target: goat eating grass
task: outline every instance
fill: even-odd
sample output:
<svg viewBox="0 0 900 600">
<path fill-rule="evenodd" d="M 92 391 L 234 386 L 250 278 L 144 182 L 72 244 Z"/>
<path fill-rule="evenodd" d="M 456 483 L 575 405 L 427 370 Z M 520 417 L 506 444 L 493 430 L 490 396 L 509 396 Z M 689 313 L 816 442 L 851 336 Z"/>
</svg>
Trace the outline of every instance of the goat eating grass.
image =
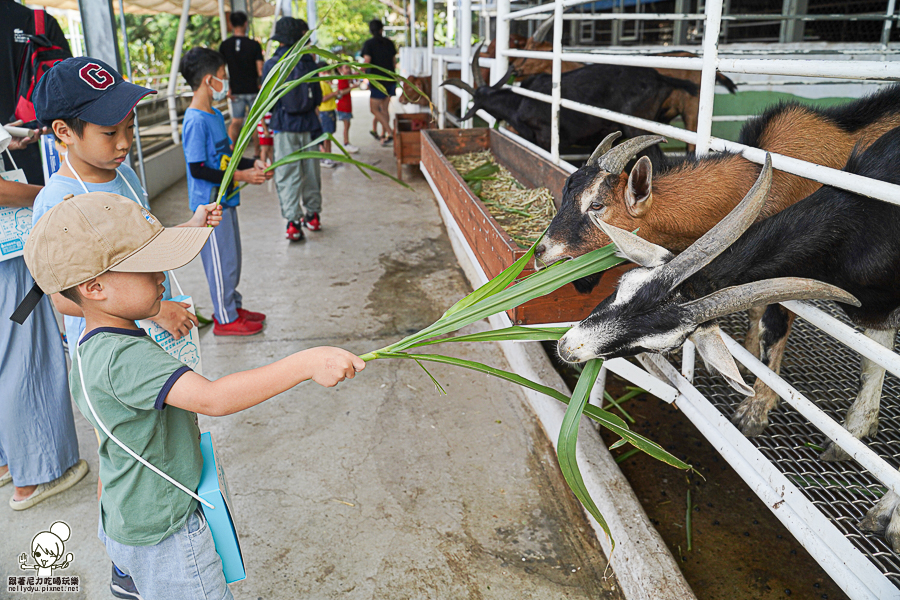
<svg viewBox="0 0 900 600">
<path fill-rule="evenodd" d="M 719 371 L 732 386 L 748 396 L 738 408 L 732 420 L 747 433 L 756 434 L 766 428 L 768 411 L 777 406 L 778 396 L 758 380 L 753 390 L 746 386 L 720 336 L 715 318 L 753 307 L 796 299 L 825 299 L 837 301 L 853 323 L 866 327 L 866 335 L 890 348 L 900 322 L 900 206 L 825 186 L 800 202 L 763 221 L 754 224 L 771 184 L 772 172 L 769 156 L 757 182 L 742 202 L 717 225 L 678 256 L 661 247 L 595 218 L 594 222 L 614 241 L 621 254 L 642 266 L 624 274 L 615 293 L 598 305 L 590 315 L 559 340 L 559 356 L 571 362 L 674 350 L 690 337 L 709 366 Z M 845 426 L 857 439 L 875 434 L 884 368 L 863 357 L 861 390 L 845 418 Z M 900 152 L 900 127 L 882 136 L 864 151 L 853 152 L 845 171 L 900 185 L 896 165 Z M 874 531 L 884 531 L 895 552 L 900 550 L 900 497 L 890 491 L 867 515 L 860 527 Z M 769 306 L 761 339 L 762 355 L 769 368 L 778 373 L 791 319 L 778 319 L 779 306 Z M 843 453 L 832 444 L 821 457 L 830 460 L 844 458 Z"/>
</svg>

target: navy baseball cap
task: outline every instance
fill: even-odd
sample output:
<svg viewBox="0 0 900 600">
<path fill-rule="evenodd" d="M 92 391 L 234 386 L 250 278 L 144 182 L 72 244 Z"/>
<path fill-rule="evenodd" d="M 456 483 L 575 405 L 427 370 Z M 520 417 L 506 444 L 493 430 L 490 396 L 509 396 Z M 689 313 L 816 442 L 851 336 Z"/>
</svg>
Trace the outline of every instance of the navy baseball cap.
<svg viewBox="0 0 900 600">
<path fill-rule="evenodd" d="M 101 126 L 114 126 L 124 120 L 143 97 L 157 92 L 125 81 L 117 71 L 104 62 L 91 57 L 78 57 L 67 59 L 56 64 L 43 75 L 36 85 L 32 98 L 38 121 L 49 126 L 54 120 L 76 118 Z"/>
</svg>

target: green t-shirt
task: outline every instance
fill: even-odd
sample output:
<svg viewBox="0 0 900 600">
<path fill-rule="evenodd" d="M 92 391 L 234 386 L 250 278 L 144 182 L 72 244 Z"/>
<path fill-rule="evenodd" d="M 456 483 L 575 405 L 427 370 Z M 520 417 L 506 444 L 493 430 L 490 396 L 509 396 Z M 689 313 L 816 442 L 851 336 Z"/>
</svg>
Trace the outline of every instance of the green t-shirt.
<svg viewBox="0 0 900 600">
<path fill-rule="evenodd" d="M 166 396 L 177 379 L 190 369 L 168 354 L 143 331 L 113 328 L 98 328 L 84 336 L 78 347 L 88 395 L 95 411 L 108 430 L 126 446 L 190 490 L 197 490 L 203 463 L 199 445 L 199 431 L 196 414 L 165 404 Z M 103 528 L 107 536 L 122 544 L 138 546 L 154 545 L 179 530 L 197 507 L 196 500 L 134 459 L 107 436 L 97 423 L 85 399 L 77 362 L 70 371 L 70 388 L 78 408 L 99 433 L 100 478 L 103 485 L 100 505 Z"/>
</svg>

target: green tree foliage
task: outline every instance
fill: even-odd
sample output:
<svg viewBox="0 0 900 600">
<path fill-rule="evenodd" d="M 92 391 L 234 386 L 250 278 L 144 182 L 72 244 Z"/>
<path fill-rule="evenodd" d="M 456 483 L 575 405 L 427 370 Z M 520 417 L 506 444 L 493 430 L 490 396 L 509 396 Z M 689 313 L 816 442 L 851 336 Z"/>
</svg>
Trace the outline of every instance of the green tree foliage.
<svg viewBox="0 0 900 600">
<path fill-rule="evenodd" d="M 126 24 L 129 41 L 129 49 L 134 77 L 139 78 L 149 75 L 168 74 L 171 68 L 173 52 L 178 30 L 179 16 L 170 14 L 144 15 L 126 14 Z M 217 49 L 220 41 L 220 29 L 218 17 L 191 15 L 185 34 L 184 50 L 199 46 Z"/>
</svg>

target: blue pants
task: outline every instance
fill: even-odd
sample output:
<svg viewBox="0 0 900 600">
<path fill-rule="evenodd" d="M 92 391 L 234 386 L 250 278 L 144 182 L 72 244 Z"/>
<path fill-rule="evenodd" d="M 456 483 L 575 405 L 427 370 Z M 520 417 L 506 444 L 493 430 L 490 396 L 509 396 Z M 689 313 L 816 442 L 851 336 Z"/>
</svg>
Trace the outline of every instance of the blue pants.
<svg viewBox="0 0 900 600">
<path fill-rule="evenodd" d="M 34 284 L 22 257 L 0 262 L 0 465 L 8 465 L 15 486 L 21 487 L 50 482 L 60 476 L 80 459 L 68 384 L 65 358 L 57 323 L 48 297 L 43 298 L 22 326 L 12 322 L 8 317 Z"/>
<path fill-rule="evenodd" d="M 212 299 L 216 320 L 223 324 L 236 320 L 238 316 L 237 309 L 242 307 L 242 297 L 236 289 L 240 281 L 241 267 L 241 243 L 236 207 L 223 207 L 222 221 L 213 231 L 208 241 L 201 250 L 201 256 Z"/>
<path fill-rule="evenodd" d="M 190 599 L 195 600 L 234 600 L 226 583 L 220 557 L 216 552 L 213 539 L 202 511 L 198 508 L 188 519 L 181 529 L 153 546 L 129 546 L 108 538 L 103 530 L 102 521 L 97 535 L 104 544 L 111 559 L 119 569 L 132 577 L 142 597 L 146 600 Z"/>
</svg>

